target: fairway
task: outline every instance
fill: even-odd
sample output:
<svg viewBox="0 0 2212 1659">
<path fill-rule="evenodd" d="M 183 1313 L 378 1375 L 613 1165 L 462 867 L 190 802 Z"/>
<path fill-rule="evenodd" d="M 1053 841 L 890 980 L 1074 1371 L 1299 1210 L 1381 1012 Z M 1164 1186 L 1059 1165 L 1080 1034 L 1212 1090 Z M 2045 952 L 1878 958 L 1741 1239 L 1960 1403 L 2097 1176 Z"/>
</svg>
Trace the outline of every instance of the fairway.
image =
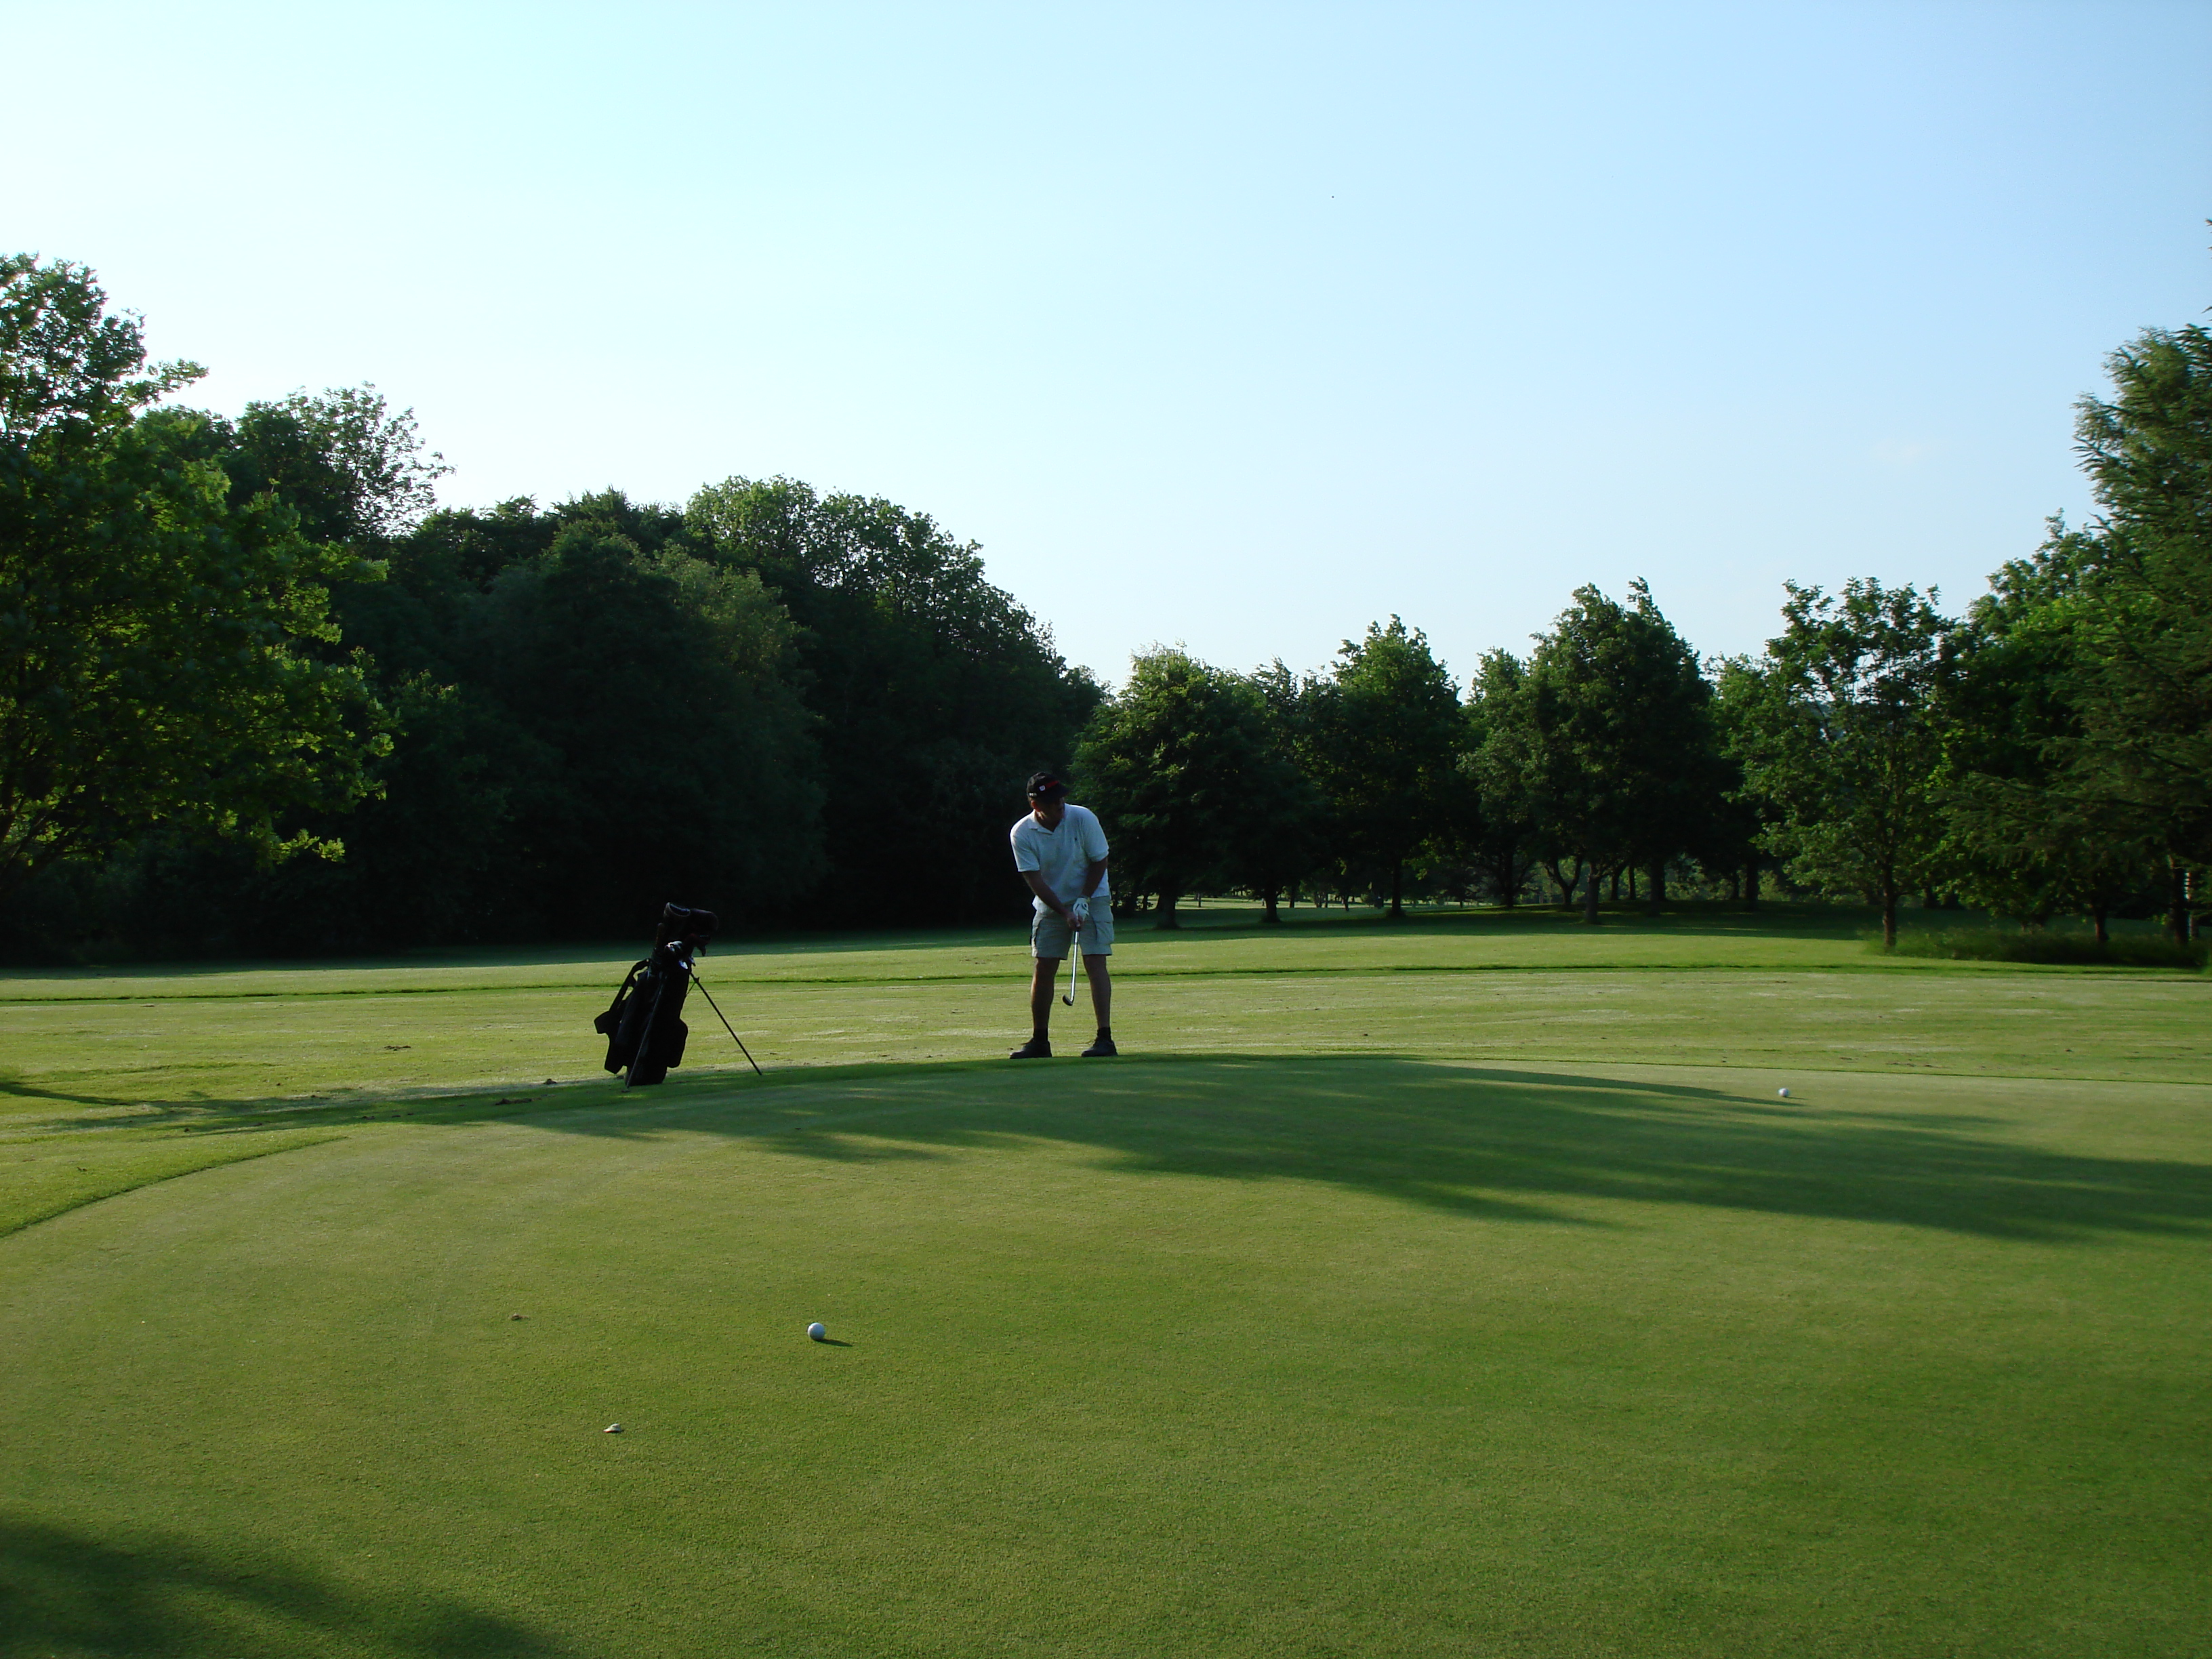
<svg viewBox="0 0 2212 1659">
<path fill-rule="evenodd" d="M 0 1344 L 3 1353 L 0 1655 L 2185 1655 L 2212 1651 L 2212 982 L 2201 974 L 2017 968 L 1874 957 L 1832 912 L 1575 926 L 1548 916 L 1428 915 L 1399 928 L 1303 916 L 1279 931 L 1209 907 L 1181 937 L 1127 927 L 1116 959 L 1118 1062 L 996 1060 L 1023 1032 L 1019 933 L 759 944 L 706 962 L 707 981 L 770 1073 L 755 1079 L 698 1003 L 686 1069 L 630 1097 L 600 1073 L 590 1028 L 623 951 L 418 957 L 391 963 L 15 974 L 0 988 Z"/>
</svg>

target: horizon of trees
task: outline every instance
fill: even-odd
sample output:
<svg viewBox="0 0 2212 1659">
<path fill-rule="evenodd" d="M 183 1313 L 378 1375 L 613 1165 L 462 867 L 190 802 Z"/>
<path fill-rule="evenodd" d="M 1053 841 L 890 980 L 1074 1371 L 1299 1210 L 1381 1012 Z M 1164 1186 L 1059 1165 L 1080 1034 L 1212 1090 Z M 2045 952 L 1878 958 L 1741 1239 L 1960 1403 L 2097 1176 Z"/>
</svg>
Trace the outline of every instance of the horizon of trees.
<svg viewBox="0 0 2212 1659">
<path fill-rule="evenodd" d="M 1441 896 L 1574 906 L 1595 923 L 1608 893 L 1660 907 L 1680 882 L 1757 904 L 1763 878 L 1875 905 L 1893 944 L 1901 905 L 1966 902 L 2034 926 L 2160 911 L 2186 937 L 2212 854 L 2212 340 L 2201 327 L 2148 331 L 2110 358 L 2113 396 L 2080 403 L 2076 431 L 2100 511 L 2003 568 L 1962 618 L 1911 586 L 1787 586 L 1780 631 L 1760 654 L 1706 659 L 1679 635 L 1641 580 L 1620 600 L 1585 585 L 1526 654 L 1491 651 L 1462 687 L 1401 618 L 1371 624 L 1322 669 L 1231 672 L 1156 647 L 1110 691 L 1060 659 L 1048 629 L 986 578 L 975 547 L 891 501 L 735 476 L 671 507 L 607 490 L 557 504 L 436 509 L 441 461 L 372 386 L 254 403 L 235 418 L 174 405 L 198 366 L 147 364 L 137 318 L 110 312 L 90 271 L 21 254 L 0 259 L 0 949 L 52 954 L 95 941 L 146 951 L 319 951 L 634 934 L 668 897 L 721 909 L 736 923 L 929 923 L 1018 915 L 1026 900 L 1003 842 L 1029 771 L 1066 765 L 1114 837 L 1116 901 L 1171 927 L 1186 896 L 1249 892 L 1266 905 Z"/>
</svg>

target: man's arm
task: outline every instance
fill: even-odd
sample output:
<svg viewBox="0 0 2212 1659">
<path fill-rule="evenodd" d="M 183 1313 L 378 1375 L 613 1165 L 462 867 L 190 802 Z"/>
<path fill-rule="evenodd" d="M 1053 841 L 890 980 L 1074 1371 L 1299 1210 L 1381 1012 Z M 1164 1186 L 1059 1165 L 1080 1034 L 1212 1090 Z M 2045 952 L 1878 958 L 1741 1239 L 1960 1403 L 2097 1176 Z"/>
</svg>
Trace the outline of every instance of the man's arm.
<svg viewBox="0 0 2212 1659">
<path fill-rule="evenodd" d="M 1019 872 L 1035 895 L 1073 928 L 1074 925 L 1069 905 L 1060 899 L 1037 870 L 1024 870 Z"/>
<path fill-rule="evenodd" d="M 1088 863 L 1082 882 L 1082 897 L 1086 900 L 1095 896 L 1108 869 L 1108 861 L 1102 859 Z"/>
</svg>

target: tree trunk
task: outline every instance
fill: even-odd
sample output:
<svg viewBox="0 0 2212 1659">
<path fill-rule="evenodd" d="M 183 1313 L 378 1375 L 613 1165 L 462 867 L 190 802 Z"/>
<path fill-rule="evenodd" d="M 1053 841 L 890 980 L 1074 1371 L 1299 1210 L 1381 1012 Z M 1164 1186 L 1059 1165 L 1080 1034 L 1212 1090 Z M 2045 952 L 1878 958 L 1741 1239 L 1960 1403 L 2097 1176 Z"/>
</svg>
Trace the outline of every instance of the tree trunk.
<svg viewBox="0 0 2212 1659">
<path fill-rule="evenodd" d="M 1609 872 L 1610 890 L 1610 897 L 1613 902 L 1618 902 L 1621 896 L 1620 888 L 1621 872 L 1620 866 L 1616 866 Z"/>
<path fill-rule="evenodd" d="M 2096 943 L 2101 946 L 2109 943 L 2108 918 L 2106 908 L 2100 902 L 2092 908 L 2091 915 Z"/>
<path fill-rule="evenodd" d="M 2175 941 L 2186 944 L 2190 937 L 2190 913 L 2188 884 L 2185 872 L 2179 863 L 2169 860 L 2169 902 L 2168 930 Z"/>
<path fill-rule="evenodd" d="M 1596 867 L 1593 865 L 1589 871 L 1584 886 L 1583 918 L 1585 924 L 1594 926 L 1599 923 L 1600 875 Z"/>
<path fill-rule="evenodd" d="M 1392 920 L 1402 920 L 1404 915 L 1401 899 L 1403 860 L 1393 859 L 1392 865 L 1390 899 L 1388 915 Z"/>
<path fill-rule="evenodd" d="M 1665 874 L 1666 867 L 1664 860 L 1655 860 L 1650 867 L 1650 888 L 1647 914 L 1655 916 L 1660 915 L 1666 900 Z"/>
<path fill-rule="evenodd" d="M 1632 904 L 1638 897 L 1637 869 L 1631 864 L 1627 871 L 1627 898 Z M 1618 881 L 1616 878 L 1615 893 L 1619 896 Z"/>
<path fill-rule="evenodd" d="M 1897 920 L 1899 897 L 1894 889 L 1885 889 L 1881 898 L 1884 951 L 1893 951 L 1897 939 Z"/>
<path fill-rule="evenodd" d="M 1747 861 L 1745 874 L 1746 908 L 1754 913 L 1759 909 L 1760 899 L 1760 871 L 1759 860 L 1755 856 Z"/>
<path fill-rule="evenodd" d="M 1181 895 L 1178 890 L 1164 887 L 1158 891 L 1155 908 L 1155 928 L 1158 930 L 1177 930 L 1181 927 L 1176 913 Z"/>
<path fill-rule="evenodd" d="M 1268 923 L 1279 923 L 1282 921 L 1279 910 L 1279 896 L 1277 889 L 1270 888 L 1263 890 L 1263 903 L 1264 907 L 1263 921 Z"/>
</svg>

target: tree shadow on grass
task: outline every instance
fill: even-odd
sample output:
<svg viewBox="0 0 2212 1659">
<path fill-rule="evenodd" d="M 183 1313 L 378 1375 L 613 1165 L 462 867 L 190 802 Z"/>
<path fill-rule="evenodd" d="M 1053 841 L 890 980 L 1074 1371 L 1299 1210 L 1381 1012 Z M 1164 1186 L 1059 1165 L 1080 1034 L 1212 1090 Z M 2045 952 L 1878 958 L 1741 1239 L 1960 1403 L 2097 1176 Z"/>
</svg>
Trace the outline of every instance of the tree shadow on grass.
<svg viewBox="0 0 2212 1659">
<path fill-rule="evenodd" d="M 2000 1121 L 1965 1113 L 1782 1107 L 1743 1091 L 1380 1056 L 1285 1058 L 1239 1055 L 1043 1070 L 913 1067 L 843 1083 L 728 1091 L 702 1080 L 644 1112 L 584 1112 L 542 1119 L 545 1128 L 587 1134 L 645 1134 L 677 1128 L 757 1139 L 789 1155 L 846 1162 L 915 1156 L 1042 1139 L 1099 1149 L 1112 1169 L 1243 1181 L 1295 1179 L 1344 1187 L 1472 1217 L 1559 1223 L 1585 1219 L 1563 1200 L 1622 1200 L 1909 1225 L 1974 1236 L 2064 1242 L 2122 1234 L 2190 1234 L 2212 1230 L 2212 1167 L 2201 1163 L 2100 1157 L 2035 1147 L 2002 1138 Z"/>
<path fill-rule="evenodd" d="M 501 1656 L 502 1659 L 551 1659 L 571 1650 L 507 1619 L 419 1590 L 389 1590 L 373 1597 L 261 1551 L 220 1557 L 175 1538 L 102 1539 L 20 1515 L 0 1517 L 0 1655 L 13 1659 L 60 1653 L 127 1656 L 204 1655 L 215 1659 L 276 1659 L 331 1643 L 408 1659 L 459 1659 L 463 1656 Z"/>
</svg>

